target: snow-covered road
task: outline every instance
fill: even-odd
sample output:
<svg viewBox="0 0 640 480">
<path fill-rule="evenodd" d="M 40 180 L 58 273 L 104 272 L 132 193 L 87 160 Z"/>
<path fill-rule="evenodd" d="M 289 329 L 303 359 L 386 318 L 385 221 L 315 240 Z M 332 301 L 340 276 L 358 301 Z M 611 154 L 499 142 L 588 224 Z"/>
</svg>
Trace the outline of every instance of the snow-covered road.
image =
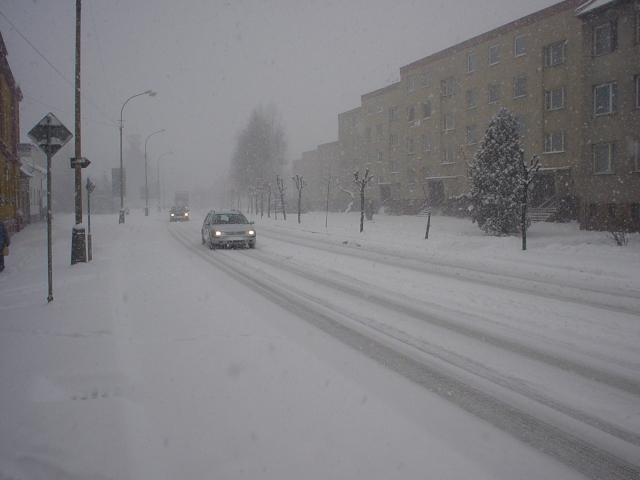
<svg viewBox="0 0 640 480">
<path fill-rule="evenodd" d="M 632 243 L 628 250 L 561 245 L 550 250 L 546 230 L 532 236 L 524 263 L 511 260 L 519 252 L 499 253 L 512 240 L 458 235 L 445 240 L 450 248 L 426 251 L 410 240 L 424 226 L 420 218 L 381 217 L 363 235 L 348 233 L 349 221 L 357 233 L 357 217 L 332 216 L 330 229 L 311 214 L 299 226 L 293 220 L 256 219 L 260 240 L 256 251 L 210 251 L 200 243 L 200 216 L 180 225 L 134 211 L 125 225 L 118 226 L 110 216 L 94 218 L 94 260 L 87 265 L 68 266 L 67 218 L 57 221 L 53 303 L 46 305 L 46 253 L 36 225 L 14 237 L 9 274 L 0 278 L 0 382 L 10 386 L 1 393 L 0 479 L 61 478 L 480 478 L 638 478 L 640 451 L 640 312 L 637 247 Z M 502 244 L 497 251 L 471 243 L 492 241 Z M 575 264 L 583 249 L 587 263 Z M 455 242 L 467 242 L 457 254 Z"/>
</svg>

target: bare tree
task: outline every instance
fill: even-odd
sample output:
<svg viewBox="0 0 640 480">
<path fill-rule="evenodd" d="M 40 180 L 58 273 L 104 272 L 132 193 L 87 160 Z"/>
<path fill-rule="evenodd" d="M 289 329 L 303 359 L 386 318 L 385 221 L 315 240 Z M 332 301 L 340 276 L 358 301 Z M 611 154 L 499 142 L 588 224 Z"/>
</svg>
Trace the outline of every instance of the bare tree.
<svg viewBox="0 0 640 480">
<path fill-rule="evenodd" d="M 339 189 L 343 192 L 349 194 L 352 200 L 351 201 L 346 208 L 344 213 L 349 213 L 355 202 L 355 192 L 346 189 L 341 185 L 339 177 L 335 177 L 336 184 Z"/>
<path fill-rule="evenodd" d="M 522 246 L 522 250 L 527 250 L 527 239 L 526 239 L 528 223 L 527 219 L 528 207 L 528 192 L 533 179 L 533 173 L 538 171 L 540 167 L 540 160 L 535 154 L 532 158 L 529 166 L 525 166 L 523 173 L 520 179 L 520 182 L 523 186 L 523 194 L 521 210 L 521 226 Z"/>
<path fill-rule="evenodd" d="M 297 190 L 298 190 L 298 213 L 297 217 L 298 219 L 298 223 L 301 223 L 301 207 L 302 193 L 302 189 L 307 185 L 306 181 L 304 181 L 302 176 L 296 175 L 292 177 L 295 182 Z"/>
<path fill-rule="evenodd" d="M 370 174 L 368 169 L 366 167 L 364 175 L 360 180 L 358 171 L 354 172 L 354 176 L 355 178 L 354 182 L 358 189 L 360 193 L 361 206 L 360 227 L 360 232 L 362 232 L 363 228 L 365 212 L 365 189 L 369 181 L 373 178 Z"/>
<path fill-rule="evenodd" d="M 284 130 L 280 121 L 280 115 L 273 104 L 265 108 L 261 106 L 254 109 L 246 128 L 241 131 L 238 137 L 236 150 L 232 162 L 232 175 L 235 183 L 236 191 L 245 192 L 256 183 L 257 179 L 272 178 L 275 173 L 281 169 L 285 161 L 286 144 Z"/>
<path fill-rule="evenodd" d="M 284 200 L 284 190 L 286 190 L 283 179 L 278 175 L 276 175 L 277 185 L 277 187 L 280 193 L 280 198 L 282 206 L 283 219 L 286 221 L 285 201 Z"/>
</svg>

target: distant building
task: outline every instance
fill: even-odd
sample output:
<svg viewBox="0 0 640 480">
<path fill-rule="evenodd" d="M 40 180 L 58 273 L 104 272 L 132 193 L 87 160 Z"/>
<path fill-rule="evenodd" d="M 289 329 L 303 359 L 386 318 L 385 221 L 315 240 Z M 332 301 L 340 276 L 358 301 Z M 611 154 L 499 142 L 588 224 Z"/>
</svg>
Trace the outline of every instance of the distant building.
<svg viewBox="0 0 640 480">
<path fill-rule="evenodd" d="M 22 93 L 16 84 L 7 59 L 8 53 L 0 33 L 0 219 L 4 222 L 7 229 L 12 233 L 20 230 L 23 220 L 21 216 L 22 204 L 21 206 L 20 184 L 21 180 L 20 163 L 17 153 L 17 146 L 19 139 L 19 104 L 22 99 Z"/>
</svg>

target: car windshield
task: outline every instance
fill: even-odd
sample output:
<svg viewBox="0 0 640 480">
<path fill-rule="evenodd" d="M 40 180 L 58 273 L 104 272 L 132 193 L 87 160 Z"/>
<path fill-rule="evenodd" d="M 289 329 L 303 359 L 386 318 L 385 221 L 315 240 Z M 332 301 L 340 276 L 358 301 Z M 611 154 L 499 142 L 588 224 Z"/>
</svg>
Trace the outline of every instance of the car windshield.
<svg viewBox="0 0 640 480">
<path fill-rule="evenodd" d="M 246 224 L 249 222 L 244 215 L 240 214 L 218 214 L 213 216 L 212 224 Z"/>
</svg>

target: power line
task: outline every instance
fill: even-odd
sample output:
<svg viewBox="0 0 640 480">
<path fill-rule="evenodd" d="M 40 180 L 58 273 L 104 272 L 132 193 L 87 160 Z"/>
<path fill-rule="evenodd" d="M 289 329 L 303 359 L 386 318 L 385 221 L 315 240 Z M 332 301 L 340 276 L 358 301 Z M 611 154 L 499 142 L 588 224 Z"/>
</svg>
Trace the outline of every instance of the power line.
<svg viewBox="0 0 640 480">
<path fill-rule="evenodd" d="M 66 82 L 75 89 L 75 84 L 66 78 L 45 56 L 29 41 L 11 21 L 7 18 L 5 14 L 0 11 L 0 14 L 11 26 L 34 50 L 59 76 Z M 105 113 L 88 97 L 81 93 L 82 98 L 86 100 L 100 113 L 108 120 L 114 124 L 118 125 L 118 122 L 112 119 Z"/>
</svg>

